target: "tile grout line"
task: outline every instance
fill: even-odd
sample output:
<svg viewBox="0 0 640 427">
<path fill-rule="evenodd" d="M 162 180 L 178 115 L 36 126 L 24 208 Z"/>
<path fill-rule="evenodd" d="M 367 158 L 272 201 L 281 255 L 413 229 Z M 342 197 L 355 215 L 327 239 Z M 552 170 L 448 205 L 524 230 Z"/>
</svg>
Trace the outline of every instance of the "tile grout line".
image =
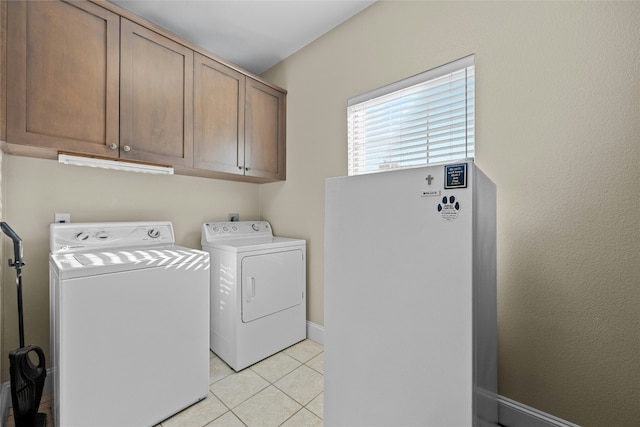
<svg viewBox="0 0 640 427">
<path fill-rule="evenodd" d="M 247 368 L 250 369 L 259 376 L 267 381 L 269 385 L 274 387 L 301 407 L 279 425 L 285 424 L 289 420 L 294 417 L 300 412 L 305 409 L 315 417 L 322 421 L 324 419 L 307 407 L 311 402 L 321 395 L 324 391 L 324 386 L 322 391 L 315 395 L 305 404 L 303 404 L 284 390 L 277 386 L 276 383 L 297 370 L 304 366 L 316 373 L 322 376 L 324 381 L 324 373 L 319 371 L 307 364 L 324 353 L 323 350 L 312 356 L 305 361 L 304 362 L 289 354 L 285 350 L 283 353 L 301 364 L 291 371 L 272 381 L 266 378 L 257 371 L 252 368 L 255 364 Z M 268 386 L 246 399 L 235 407 L 236 408 L 240 406 L 270 386 Z M 233 414 L 244 423 L 238 414 L 235 413 L 233 409 L 229 409 Z"/>
<path fill-rule="evenodd" d="M 246 424 L 235 410 L 248 401 L 271 386 L 301 407 L 279 425 L 282 425 L 305 409 L 315 418 L 323 422 L 323 418 L 318 414 L 309 408 L 308 405 L 320 396 L 324 391 L 324 385 L 319 393 L 315 394 L 306 404 L 303 404 L 295 398 L 276 385 L 276 383 L 299 369 L 303 366 L 322 377 L 322 381 L 324 381 L 324 373 L 310 365 L 311 362 L 323 355 L 324 351 L 322 347 L 317 353 L 313 352 L 310 356 L 307 354 L 301 359 L 294 356 L 295 351 L 289 351 L 293 346 L 280 352 L 290 358 L 299 364 L 299 365 L 277 378 L 271 380 L 260 374 L 259 370 L 254 369 L 260 362 L 248 367 L 253 373 L 263 380 L 267 382 L 267 385 L 243 400 L 231 409 L 211 388 L 216 383 L 239 373 L 232 370 L 226 375 L 209 384 L 209 392 L 228 410 L 209 422 L 207 426 L 230 412 L 234 416 L 246 427 Z M 210 358 L 216 357 L 220 362 L 225 363 L 213 351 Z M 316 366 L 319 362 L 315 362 Z"/>
</svg>

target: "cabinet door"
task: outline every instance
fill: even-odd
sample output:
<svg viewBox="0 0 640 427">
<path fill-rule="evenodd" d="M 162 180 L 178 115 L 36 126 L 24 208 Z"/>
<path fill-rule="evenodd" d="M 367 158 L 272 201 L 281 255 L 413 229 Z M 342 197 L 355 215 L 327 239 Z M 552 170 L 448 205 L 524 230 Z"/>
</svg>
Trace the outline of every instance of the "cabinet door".
<svg viewBox="0 0 640 427">
<path fill-rule="evenodd" d="M 238 72 L 218 62 L 199 54 L 195 52 L 194 57 L 194 168 L 237 174 L 243 174 L 244 158 L 244 118 L 245 76 Z"/>
<path fill-rule="evenodd" d="M 121 129 L 120 152 L 121 158 L 146 161 L 177 166 L 193 166 L 193 51 L 161 35 L 123 18 L 121 24 L 121 84 L 120 123 Z"/>
<path fill-rule="evenodd" d="M 285 166 L 286 156 L 285 149 L 286 145 L 285 126 L 286 115 L 285 94 L 257 81 L 246 77 L 245 131 L 245 175 L 249 176 L 273 179 L 284 180 L 286 173 Z"/>
<path fill-rule="evenodd" d="M 84 1 L 65 2 L 59 1 L 9 1 L 8 5 L 7 74 L 7 142 L 11 143 L 117 157 L 118 131 L 119 62 L 119 17 L 97 5 Z M 115 143 L 115 150 L 109 147 Z"/>
</svg>

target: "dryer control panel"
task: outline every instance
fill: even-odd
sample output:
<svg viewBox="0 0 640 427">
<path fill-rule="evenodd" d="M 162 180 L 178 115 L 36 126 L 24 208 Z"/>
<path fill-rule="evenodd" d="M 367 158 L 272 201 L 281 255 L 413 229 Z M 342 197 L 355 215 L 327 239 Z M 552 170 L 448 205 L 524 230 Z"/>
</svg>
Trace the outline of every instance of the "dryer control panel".
<svg viewBox="0 0 640 427">
<path fill-rule="evenodd" d="M 236 222 L 211 222 L 203 224 L 202 229 L 202 243 L 220 240 L 220 239 L 231 238 L 235 239 L 239 238 L 256 237 L 271 237 L 273 236 L 270 224 L 266 221 L 238 221 Z"/>
</svg>

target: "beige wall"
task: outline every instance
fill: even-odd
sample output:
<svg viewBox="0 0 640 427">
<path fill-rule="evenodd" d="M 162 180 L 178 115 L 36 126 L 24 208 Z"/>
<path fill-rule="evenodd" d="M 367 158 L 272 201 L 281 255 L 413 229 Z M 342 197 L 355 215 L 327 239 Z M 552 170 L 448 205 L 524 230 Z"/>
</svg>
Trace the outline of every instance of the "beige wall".
<svg viewBox="0 0 640 427">
<path fill-rule="evenodd" d="M 264 77 L 288 89 L 288 180 L 261 186 L 261 214 L 281 230 L 309 239 L 309 320 L 323 325 L 323 238 L 324 178 L 346 174 L 346 99 L 475 52 L 477 163 L 496 183 L 498 188 L 499 394 L 584 426 L 636 426 L 640 424 L 640 160 L 640 3 L 556 2 L 379 2 L 267 72 Z"/>
<path fill-rule="evenodd" d="M 23 283 L 25 342 L 38 345 L 44 349 L 49 363 L 49 321 L 48 280 L 49 224 L 53 221 L 54 213 L 70 213 L 72 222 L 168 220 L 173 222 L 176 244 L 200 249 L 200 225 L 209 220 L 227 221 L 227 213 L 238 212 L 244 220 L 259 219 L 259 185 L 183 176 L 163 176 L 62 165 L 55 161 L 4 155 L 2 173 L 3 218 L 23 240 L 25 266 L 23 272 Z M 3 332 L 2 381 L 8 381 L 8 363 L 5 352 L 18 347 L 17 304 L 16 299 L 15 270 L 5 267 L 7 258 L 14 258 L 10 239 L 4 236 L 2 240 L 4 252 L 2 259 L 2 294 Z"/>
</svg>

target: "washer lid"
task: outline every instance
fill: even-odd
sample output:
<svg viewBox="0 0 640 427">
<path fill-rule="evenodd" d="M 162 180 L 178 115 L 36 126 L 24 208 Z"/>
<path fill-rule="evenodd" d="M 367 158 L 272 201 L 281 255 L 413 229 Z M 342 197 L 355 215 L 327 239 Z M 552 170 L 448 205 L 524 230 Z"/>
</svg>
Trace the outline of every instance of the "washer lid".
<svg viewBox="0 0 640 427">
<path fill-rule="evenodd" d="M 171 246 L 148 248 L 144 247 L 130 248 L 115 248 L 95 251 L 50 254 L 50 266 L 62 279 L 80 277 L 151 268 L 183 268 L 187 270 L 192 269 L 209 268 L 209 254 L 203 251 L 172 245 Z"/>
</svg>

